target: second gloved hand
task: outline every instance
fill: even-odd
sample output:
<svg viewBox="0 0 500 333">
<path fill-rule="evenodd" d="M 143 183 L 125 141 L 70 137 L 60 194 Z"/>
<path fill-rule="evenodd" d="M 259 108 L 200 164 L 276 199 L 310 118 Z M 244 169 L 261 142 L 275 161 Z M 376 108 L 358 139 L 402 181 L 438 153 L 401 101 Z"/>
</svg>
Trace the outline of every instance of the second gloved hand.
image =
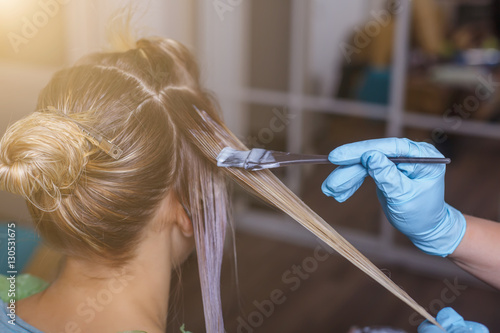
<svg viewBox="0 0 500 333">
<path fill-rule="evenodd" d="M 436 317 L 436 319 L 439 323 L 446 331 L 448 333 L 489 333 L 489 330 L 482 324 L 470 321 L 466 321 L 456 312 L 450 307 L 441 309 Z M 443 333 L 442 329 L 432 324 L 426 319 L 418 328 L 418 333 Z"/>
<path fill-rule="evenodd" d="M 407 139 L 385 138 L 352 143 L 337 148 L 329 154 L 329 160 L 333 163 L 340 166 L 332 172 L 322 185 L 322 189 L 325 194 L 333 197 L 340 202 L 347 200 L 361 185 L 368 174 L 373 178 L 377 186 L 377 194 L 385 214 L 391 224 L 407 236 L 419 249 L 429 254 L 445 256 L 453 252 L 460 242 L 465 232 L 465 218 L 459 211 L 444 202 L 444 186 L 445 164 L 413 164 L 407 163 L 395 164 L 386 157 L 444 157 L 432 145 L 425 143 L 417 143 Z"/>
</svg>

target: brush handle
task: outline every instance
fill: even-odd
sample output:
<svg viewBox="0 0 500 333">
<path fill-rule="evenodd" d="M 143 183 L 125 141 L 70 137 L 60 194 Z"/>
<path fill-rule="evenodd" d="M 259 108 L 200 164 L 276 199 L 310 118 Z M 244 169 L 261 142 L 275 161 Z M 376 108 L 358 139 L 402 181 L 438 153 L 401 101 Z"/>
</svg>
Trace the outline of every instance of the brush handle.
<svg viewBox="0 0 500 333">
<path fill-rule="evenodd" d="M 388 157 L 388 159 L 395 163 L 417 163 L 436 164 L 440 164 L 438 163 L 446 164 L 450 164 L 451 161 L 450 158 L 441 158 L 421 157 Z"/>
<path fill-rule="evenodd" d="M 292 154 L 288 153 L 281 156 L 278 154 L 274 154 L 274 156 L 278 165 L 274 165 L 273 168 L 278 167 L 290 165 L 303 164 L 331 164 L 326 155 L 310 155 Z M 441 164 L 448 164 L 452 161 L 448 158 L 417 157 L 388 157 L 389 160 L 397 164 L 402 163 L 410 163 Z M 260 165 L 265 166 L 266 162 Z"/>
</svg>

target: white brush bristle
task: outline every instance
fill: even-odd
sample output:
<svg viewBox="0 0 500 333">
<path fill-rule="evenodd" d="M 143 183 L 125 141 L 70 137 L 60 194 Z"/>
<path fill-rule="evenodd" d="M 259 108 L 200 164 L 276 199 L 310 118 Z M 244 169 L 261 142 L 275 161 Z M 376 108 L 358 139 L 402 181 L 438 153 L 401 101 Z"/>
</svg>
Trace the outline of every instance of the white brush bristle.
<svg viewBox="0 0 500 333">
<path fill-rule="evenodd" d="M 246 160 L 251 151 L 242 151 L 229 147 L 225 147 L 220 152 L 217 157 L 217 166 L 222 167 L 236 167 L 243 168 Z"/>
</svg>

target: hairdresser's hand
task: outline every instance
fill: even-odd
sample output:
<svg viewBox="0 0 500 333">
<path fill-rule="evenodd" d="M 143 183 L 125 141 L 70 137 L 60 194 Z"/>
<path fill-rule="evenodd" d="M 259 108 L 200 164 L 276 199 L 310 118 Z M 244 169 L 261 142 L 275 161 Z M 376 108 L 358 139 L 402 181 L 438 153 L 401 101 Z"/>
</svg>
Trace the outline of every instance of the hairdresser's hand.
<svg viewBox="0 0 500 333">
<path fill-rule="evenodd" d="M 441 326 L 445 329 L 447 333 L 488 333 L 489 331 L 484 325 L 474 322 L 469 321 L 465 321 L 460 315 L 451 308 L 443 308 L 437 315 L 436 319 Z M 443 333 L 443 330 L 436 326 L 432 324 L 426 319 L 418 328 L 418 333 Z"/>
<path fill-rule="evenodd" d="M 340 166 L 332 172 L 322 185 L 322 190 L 326 195 L 334 197 L 337 201 L 342 202 L 349 198 L 361 185 L 368 174 L 373 178 L 377 186 L 377 194 L 385 214 L 391 224 L 407 236 L 419 249 L 429 254 L 445 256 L 453 252 L 462 239 L 465 232 L 465 217 L 458 211 L 444 202 L 444 186 L 445 164 L 394 164 L 385 156 L 396 157 L 444 157 L 432 145 L 425 143 L 417 143 L 407 139 L 387 138 L 358 142 L 344 145 L 332 151 L 329 155 L 329 161 Z"/>
</svg>

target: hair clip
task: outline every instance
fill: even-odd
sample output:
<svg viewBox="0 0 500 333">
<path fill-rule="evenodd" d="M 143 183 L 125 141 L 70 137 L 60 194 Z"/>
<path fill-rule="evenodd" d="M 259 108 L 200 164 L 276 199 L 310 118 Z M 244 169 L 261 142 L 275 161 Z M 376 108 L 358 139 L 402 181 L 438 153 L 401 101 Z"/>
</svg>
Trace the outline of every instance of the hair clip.
<svg viewBox="0 0 500 333">
<path fill-rule="evenodd" d="M 116 160 L 120 158 L 123 152 L 118 146 L 114 144 L 104 136 L 100 134 L 96 131 L 85 126 L 61 112 L 52 106 L 48 106 L 47 110 L 54 112 L 63 117 L 69 120 L 78 126 L 86 136 L 89 141 L 110 156 Z"/>
</svg>

